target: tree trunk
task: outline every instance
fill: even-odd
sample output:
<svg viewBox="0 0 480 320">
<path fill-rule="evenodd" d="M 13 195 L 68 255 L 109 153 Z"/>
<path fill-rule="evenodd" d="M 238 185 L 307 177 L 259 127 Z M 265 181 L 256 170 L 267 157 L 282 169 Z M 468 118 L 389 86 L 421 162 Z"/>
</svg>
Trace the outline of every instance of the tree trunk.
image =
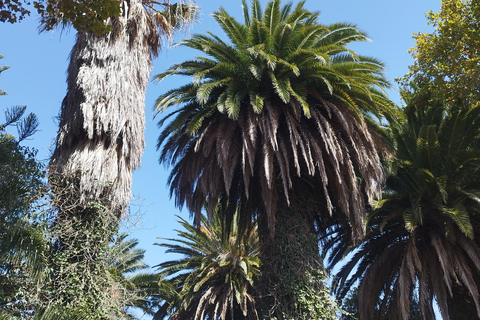
<svg viewBox="0 0 480 320">
<path fill-rule="evenodd" d="M 71 53 L 67 81 L 67 92 L 62 104 L 56 145 L 48 169 L 57 216 L 52 232 L 56 235 L 56 244 L 52 247 L 49 285 L 44 288 L 42 310 L 63 310 L 67 319 L 69 312 L 85 312 L 85 319 L 105 319 L 122 312 L 122 296 L 118 295 L 117 284 L 111 279 L 105 259 L 111 239 L 117 230 L 119 218 L 126 213 L 131 197 L 132 173 L 140 164 L 144 148 L 145 112 L 145 94 L 151 68 L 151 55 L 152 41 L 158 41 L 159 36 L 156 27 L 152 25 L 141 3 L 137 0 L 123 1 L 123 16 L 111 18 L 112 31 L 99 37 L 89 32 L 79 32 Z"/>
<path fill-rule="evenodd" d="M 302 210 L 303 205 L 292 205 L 288 207 L 286 203 L 279 205 L 276 215 L 275 232 L 272 237 L 264 218 L 259 220 L 259 227 L 261 246 L 262 276 L 260 287 L 262 316 L 267 319 L 290 320 L 319 320 L 336 319 L 334 306 L 329 296 L 329 291 L 324 284 L 326 277 L 325 271 L 319 254 L 318 241 L 311 221 L 306 216 L 307 210 Z"/>
<path fill-rule="evenodd" d="M 55 149 L 49 165 L 49 175 L 54 191 L 58 197 L 64 198 L 68 206 L 88 208 L 92 202 L 99 202 L 119 216 L 126 212 L 131 196 L 131 187 L 132 173 L 140 164 L 145 144 L 144 140 L 145 120 L 145 94 L 151 68 L 150 42 L 153 35 L 145 11 L 140 2 L 134 0 L 124 6 L 124 16 L 111 19 L 112 31 L 102 36 L 97 36 L 90 32 L 78 32 L 76 43 L 72 50 L 68 69 L 67 92 L 62 104 L 59 127 Z M 63 194 L 70 189 L 72 183 L 76 186 L 73 194 Z M 64 210 L 62 202 L 58 203 L 60 210 Z M 158 35 L 155 27 L 154 32 Z"/>
</svg>

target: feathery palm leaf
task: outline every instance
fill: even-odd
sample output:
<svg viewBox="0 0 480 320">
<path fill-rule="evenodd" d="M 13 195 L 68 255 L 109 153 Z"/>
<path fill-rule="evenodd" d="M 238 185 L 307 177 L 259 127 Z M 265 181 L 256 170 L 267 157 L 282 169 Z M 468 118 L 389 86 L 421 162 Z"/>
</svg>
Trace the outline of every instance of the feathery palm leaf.
<svg viewBox="0 0 480 320">
<path fill-rule="evenodd" d="M 119 295 L 123 300 L 123 307 L 129 307 L 138 308 L 148 314 L 152 314 L 153 296 L 158 290 L 158 282 L 160 278 L 157 274 L 147 273 L 143 272 L 150 267 L 144 261 L 145 250 L 136 248 L 139 243 L 137 239 L 127 239 L 128 233 L 123 233 L 116 236 L 111 246 L 108 256 L 109 273 L 113 281 L 117 284 L 114 289 L 117 289 L 114 295 Z M 125 310 L 124 316 L 130 318 L 137 319 Z"/>
<path fill-rule="evenodd" d="M 178 239 L 167 239 L 171 242 L 158 244 L 167 248 L 167 252 L 181 254 L 183 258 L 162 263 L 158 266 L 163 279 L 160 283 L 161 291 L 159 295 L 162 305 L 153 319 L 190 319 L 194 320 L 207 319 L 258 319 L 256 308 L 254 285 L 259 275 L 260 262 L 258 256 L 259 242 L 255 222 L 250 228 L 240 232 L 235 218 L 228 236 L 226 236 L 225 224 L 216 213 L 210 222 L 202 214 L 199 228 L 180 218 L 180 223 L 185 230 L 181 231 L 177 230 Z"/>
<path fill-rule="evenodd" d="M 480 314 L 479 277 L 480 267 L 479 218 L 480 208 L 478 198 L 480 191 L 479 177 L 480 153 L 479 145 L 480 129 L 480 107 L 454 108 L 447 111 L 439 104 L 428 107 L 410 104 L 405 108 L 405 121 L 393 124 L 392 129 L 396 145 L 393 175 L 388 177 L 384 200 L 371 214 L 368 220 L 366 240 L 353 250 L 352 255 L 338 273 L 334 282 L 337 296 L 343 297 L 353 283 L 360 279 L 359 295 L 360 319 L 373 319 L 373 311 L 376 305 L 388 310 L 389 319 L 408 319 L 410 298 L 417 291 L 421 313 L 427 318 L 433 318 L 433 303 L 438 303 L 443 319 L 458 319 L 450 311 L 459 300 L 471 299 L 472 313 Z M 332 228 L 327 237 L 325 251 L 329 253 L 330 264 L 334 265 L 352 249 L 347 232 L 341 228 Z M 459 289 L 466 291 L 462 297 L 458 295 Z"/>
<path fill-rule="evenodd" d="M 302 1 L 294 8 L 291 3 L 281 7 L 278 0 L 270 1 L 262 13 L 259 1 L 253 0 L 250 14 L 244 1 L 244 24 L 238 22 L 222 8 L 212 15 L 230 40 L 230 44 L 210 33 L 206 35 L 195 35 L 179 44 L 198 50 L 206 56 L 175 65 L 154 78 L 159 81 L 171 75 L 192 76 L 192 82 L 163 94 L 157 99 L 156 106 L 159 113 L 174 105 L 181 105 L 180 109 L 173 112 L 160 122 L 164 128 L 158 141 L 158 147 L 161 151 L 160 162 L 174 165 L 169 181 L 178 206 L 186 205 L 195 215 L 198 224 L 205 199 L 219 199 L 229 221 L 239 207 L 242 221 L 251 221 L 251 216 L 257 214 L 267 217 L 271 233 L 275 227 L 275 213 L 279 204 L 289 206 L 294 186 L 305 185 L 313 198 L 321 199 L 324 213 L 341 212 L 347 216 L 356 237 L 362 234 L 366 203 L 379 196 L 384 177 L 376 147 L 365 119 L 373 115 L 378 118 L 389 117 L 394 107 L 381 91 L 389 85 L 382 74 L 383 65 L 374 59 L 357 55 L 345 47 L 349 43 L 368 40 L 366 35 L 350 24 L 321 25 L 317 21 L 319 13 L 306 10 Z M 215 208 L 209 207 L 206 212 L 211 216 Z"/>
</svg>

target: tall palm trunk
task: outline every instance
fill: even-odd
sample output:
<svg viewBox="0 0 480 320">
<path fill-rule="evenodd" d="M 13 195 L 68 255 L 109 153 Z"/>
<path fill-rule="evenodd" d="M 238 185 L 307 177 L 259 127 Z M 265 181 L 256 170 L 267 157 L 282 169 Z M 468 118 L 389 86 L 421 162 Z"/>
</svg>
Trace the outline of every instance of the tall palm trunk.
<svg viewBox="0 0 480 320">
<path fill-rule="evenodd" d="M 67 82 L 67 92 L 62 104 L 56 146 L 49 165 L 49 177 L 52 187 L 57 215 L 53 231 L 57 240 L 50 256 L 50 274 L 49 281 L 42 294 L 40 312 L 46 317 L 49 313 L 60 314 L 66 319 L 69 313 L 84 314 L 86 319 L 105 319 L 118 316 L 128 298 L 125 293 L 118 295 L 117 285 L 108 273 L 107 254 L 112 237 L 117 231 L 119 218 L 125 214 L 130 200 L 133 171 L 140 165 L 144 148 L 145 112 L 145 95 L 151 69 L 151 52 L 155 54 L 159 44 L 158 27 L 138 0 L 123 1 L 122 10 L 123 16 L 110 18 L 112 31 L 104 35 L 98 36 L 90 32 L 79 32 L 70 57 Z"/>
<path fill-rule="evenodd" d="M 324 283 L 326 276 L 322 261 L 319 253 L 318 240 L 314 227 L 312 211 L 319 207 L 313 204 L 307 190 L 291 196 L 291 206 L 287 205 L 286 198 L 279 201 L 275 224 L 275 234 L 270 233 L 268 222 L 264 219 L 259 221 L 259 230 L 261 245 L 262 277 L 258 288 L 260 293 L 260 306 L 264 319 L 289 320 L 329 320 L 336 319 L 334 304 L 330 297 L 330 292 Z"/>
<path fill-rule="evenodd" d="M 125 3 L 122 17 L 111 18 L 113 30 L 105 35 L 97 36 L 90 32 L 79 32 L 70 57 L 67 82 L 67 93 L 62 104 L 56 147 L 49 165 L 49 175 L 57 197 L 62 198 L 57 204 L 61 210 L 64 203 L 77 208 L 86 208 L 94 202 L 99 202 L 118 216 L 125 212 L 131 196 L 132 173 L 140 164 L 145 144 L 144 140 L 145 120 L 145 94 L 151 68 L 151 53 L 152 41 L 158 44 L 159 36 L 155 26 L 150 25 L 148 16 L 139 0 L 131 0 L 129 5 Z M 70 189 L 73 193 L 66 192 Z"/>
</svg>

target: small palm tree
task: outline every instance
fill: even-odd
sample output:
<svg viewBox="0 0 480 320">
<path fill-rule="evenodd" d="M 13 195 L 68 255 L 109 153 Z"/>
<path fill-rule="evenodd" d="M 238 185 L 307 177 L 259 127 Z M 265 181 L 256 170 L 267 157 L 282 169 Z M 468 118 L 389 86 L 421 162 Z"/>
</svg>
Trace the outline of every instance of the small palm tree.
<svg viewBox="0 0 480 320">
<path fill-rule="evenodd" d="M 480 200 L 479 167 L 480 107 L 445 109 L 441 103 L 427 107 L 411 103 L 405 109 L 405 121 L 391 125 L 396 146 L 392 175 L 388 176 L 384 200 L 370 213 L 365 241 L 355 248 L 351 257 L 337 274 L 334 282 L 336 294 L 342 298 L 349 290 L 352 284 L 359 280 L 359 303 L 360 319 L 373 319 L 377 303 L 383 314 L 388 314 L 388 319 L 408 319 L 410 301 L 414 295 L 418 295 L 419 307 L 422 315 L 428 319 L 434 319 L 434 300 L 438 305 L 443 319 L 477 319 L 480 314 L 480 298 L 479 294 L 480 278 L 480 229 Z M 325 246 L 333 266 L 352 248 L 346 231 L 339 228 L 333 228 Z M 458 313 L 461 309 L 470 316 L 463 317 Z"/>
<path fill-rule="evenodd" d="M 138 239 L 127 239 L 128 233 L 123 233 L 116 236 L 111 246 L 107 259 L 109 267 L 109 273 L 112 279 L 115 284 L 112 288 L 112 298 L 117 297 L 122 300 L 122 304 L 124 308 L 124 316 L 128 318 L 136 319 L 133 315 L 128 312 L 128 308 L 137 308 L 148 314 L 152 314 L 151 305 L 153 296 L 158 290 L 158 283 L 160 279 L 158 274 L 143 272 L 150 267 L 144 261 L 145 250 L 136 248 L 139 244 Z"/>
<path fill-rule="evenodd" d="M 295 8 L 290 2 L 282 7 L 279 0 L 270 1 L 263 12 L 259 1 L 253 0 L 250 12 L 244 0 L 244 22 L 240 23 L 222 9 L 212 15 L 230 40 L 226 42 L 213 34 L 193 36 L 180 44 L 201 52 L 204 56 L 175 65 L 155 78 L 161 80 L 172 75 L 185 75 L 192 78 L 192 82 L 161 95 L 155 103 L 159 112 L 175 105 L 182 105 L 159 122 L 165 127 L 159 138 L 160 161 L 174 166 L 169 181 L 178 206 L 186 205 L 195 215 L 199 222 L 205 199 L 219 199 L 227 224 L 238 210 L 241 225 L 247 224 L 258 215 L 264 269 L 263 276 L 272 279 L 264 287 L 264 296 L 272 300 L 266 310 L 288 309 L 294 319 L 323 317 L 310 314 L 308 310 L 317 310 L 322 302 L 301 306 L 300 300 L 310 303 L 323 287 L 322 264 L 318 255 L 318 245 L 315 233 L 316 221 L 333 214 L 342 216 L 351 226 L 355 237 L 362 237 L 366 203 L 380 196 L 384 176 L 369 118 L 372 114 L 381 119 L 394 108 L 381 90 L 389 84 L 382 75 L 383 65 L 375 59 L 358 55 L 346 47 L 349 43 L 368 40 L 367 36 L 351 24 L 340 23 L 327 26 L 318 22 L 319 13 L 306 10 L 302 0 Z M 313 290 L 304 300 L 293 288 L 301 283 L 301 290 Z M 211 217 L 216 205 L 214 200 L 206 211 Z M 279 256 L 287 251 L 298 257 Z M 280 281 L 283 276 L 291 277 L 289 281 Z"/>
<path fill-rule="evenodd" d="M 193 320 L 216 319 L 226 320 L 243 319 L 258 319 L 256 308 L 255 285 L 257 283 L 260 269 L 259 252 L 259 243 L 256 223 L 252 222 L 251 228 L 238 232 L 236 216 L 227 236 L 224 223 L 219 215 L 214 215 L 213 220 L 209 221 L 202 214 L 200 226 L 196 227 L 181 218 L 179 222 L 185 230 L 177 231 L 178 239 L 168 239 L 172 243 L 160 243 L 163 247 L 168 248 L 167 252 L 181 254 L 183 258 L 162 263 L 158 265 L 163 280 L 160 283 L 161 290 L 159 296 L 159 303 L 163 303 L 153 319 L 189 319 Z"/>
</svg>

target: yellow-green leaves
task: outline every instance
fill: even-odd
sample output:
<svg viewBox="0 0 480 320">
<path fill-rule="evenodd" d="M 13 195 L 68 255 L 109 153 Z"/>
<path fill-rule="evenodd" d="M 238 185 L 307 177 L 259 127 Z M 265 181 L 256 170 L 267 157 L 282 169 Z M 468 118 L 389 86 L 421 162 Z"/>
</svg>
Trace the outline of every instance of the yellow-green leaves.
<svg viewBox="0 0 480 320">
<path fill-rule="evenodd" d="M 436 29 L 431 33 L 419 33 L 414 36 L 416 43 L 414 48 L 410 51 L 415 61 L 414 65 L 410 66 L 410 72 L 399 82 L 405 86 L 409 86 L 412 82 L 426 92 L 451 102 L 458 101 L 480 101 L 480 92 L 477 84 L 480 77 L 480 26 L 478 22 L 480 18 L 480 2 L 473 0 L 443 0 L 440 12 L 436 13 L 431 12 L 426 15 L 429 23 Z"/>
<path fill-rule="evenodd" d="M 119 16 L 121 12 L 121 0 L 93 0 L 71 1 L 61 0 L 59 1 L 41 1 L 35 4 L 42 17 L 42 22 L 45 30 L 50 30 L 61 24 L 71 24 L 76 30 L 91 31 L 99 35 L 108 32 L 112 30 L 112 26 L 106 20 L 113 16 Z"/>
</svg>

